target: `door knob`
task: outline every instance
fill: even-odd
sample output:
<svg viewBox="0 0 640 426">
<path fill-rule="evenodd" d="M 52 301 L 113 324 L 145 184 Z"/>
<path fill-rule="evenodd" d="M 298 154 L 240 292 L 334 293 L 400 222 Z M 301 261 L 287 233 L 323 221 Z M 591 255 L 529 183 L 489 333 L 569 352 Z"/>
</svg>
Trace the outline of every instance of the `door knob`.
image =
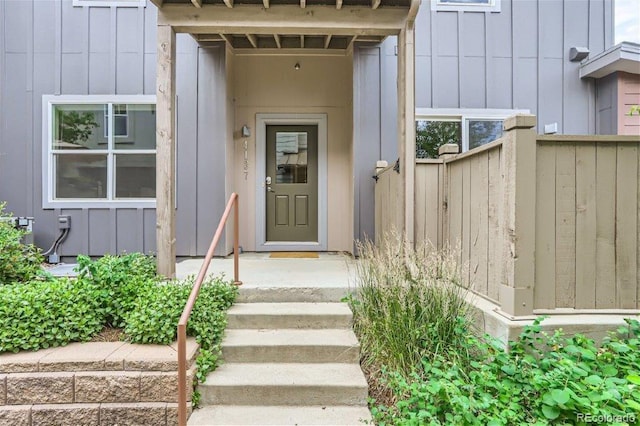
<svg viewBox="0 0 640 426">
<path fill-rule="evenodd" d="M 267 186 L 267 191 L 270 192 L 276 192 L 270 187 L 272 186 Z"/>
<path fill-rule="evenodd" d="M 267 176 L 265 180 L 265 182 L 267 185 L 271 185 L 272 181 L 271 177 L 269 176 Z"/>
</svg>

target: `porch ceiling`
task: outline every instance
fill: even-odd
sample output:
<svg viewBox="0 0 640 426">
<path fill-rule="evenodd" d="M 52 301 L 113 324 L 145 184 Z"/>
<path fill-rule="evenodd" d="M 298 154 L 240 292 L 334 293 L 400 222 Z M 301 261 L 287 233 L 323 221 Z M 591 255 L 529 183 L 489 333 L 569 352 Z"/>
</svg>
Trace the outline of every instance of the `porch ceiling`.
<svg viewBox="0 0 640 426">
<path fill-rule="evenodd" d="M 189 33 L 200 43 L 226 43 L 235 49 L 259 50 L 264 49 L 278 49 L 349 50 L 356 41 L 360 43 L 381 43 L 387 35 L 398 34 L 407 19 L 418 6 L 420 0 L 151 0 L 159 7 L 158 25 L 171 25 L 176 32 Z"/>
</svg>

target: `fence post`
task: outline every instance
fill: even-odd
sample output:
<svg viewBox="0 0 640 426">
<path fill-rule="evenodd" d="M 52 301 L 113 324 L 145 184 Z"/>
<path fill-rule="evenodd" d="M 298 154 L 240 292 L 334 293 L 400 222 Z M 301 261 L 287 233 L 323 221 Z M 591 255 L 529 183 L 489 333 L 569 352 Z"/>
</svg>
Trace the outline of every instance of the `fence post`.
<svg viewBox="0 0 640 426">
<path fill-rule="evenodd" d="M 504 197 L 503 214 L 503 273 L 499 293 L 499 297 L 502 311 L 511 316 L 533 315 L 533 309 L 535 278 L 535 222 L 536 194 L 536 117 L 532 115 L 516 115 L 505 120 L 504 126 L 506 142 L 503 144 L 502 159 Z"/>
</svg>

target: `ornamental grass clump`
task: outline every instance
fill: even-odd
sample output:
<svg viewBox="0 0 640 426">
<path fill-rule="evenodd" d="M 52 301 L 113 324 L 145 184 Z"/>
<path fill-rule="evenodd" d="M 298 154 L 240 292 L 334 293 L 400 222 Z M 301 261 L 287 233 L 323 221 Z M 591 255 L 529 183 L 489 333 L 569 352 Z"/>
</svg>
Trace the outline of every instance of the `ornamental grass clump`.
<svg viewBox="0 0 640 426">
<path fill-rule="evenodd" d="M 461 268 L 456 259 L 455 250 L 437 250 L 425 243 L 414 248 L 408 241 L 393 233 L 387 235 L 378 246 L 368 241 L 358 243 L 360 259 L 356 264 L 356 293 L 349 299 L 354 315 L 354 328 L 361 342 L 364 365 L 382 367 L 399 372 L 407 377 L 422 365 L 423 359 L 431 359 L 442 353 L 457 353 L 461 359 L 465 357 L 466 347 L 459 328 L 468 322 L 471 310 L 466 300 L 468 290 L 461 279 Z"/>
</svg>

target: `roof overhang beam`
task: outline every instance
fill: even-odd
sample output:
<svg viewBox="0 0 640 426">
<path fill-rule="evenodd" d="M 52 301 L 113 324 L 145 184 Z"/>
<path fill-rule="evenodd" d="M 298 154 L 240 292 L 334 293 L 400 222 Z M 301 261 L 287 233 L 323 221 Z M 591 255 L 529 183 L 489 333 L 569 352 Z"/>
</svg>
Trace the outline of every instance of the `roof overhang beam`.
<svg viewBox="0 0 640 426">
<path fill-rule="evenodd" d="M 197 9 L 190 5 L 165 4 L 158 12 L 158 25 L 171 25 L 176 32 L 196 34 L 217 33 L 234 33 L 315 35 L 320 34 L 345 35 L 395 35 L 406 26 L 408 8 L 387 8 L 373 9 L 369 7 L 344 7 L 340 10 L 319 6 L 308 6 L 303 9 L 296 5 L 286 6 L 272 6 L 268 9 L 238 4 L 233 9 L 222 6 L 209 6 Z"/>
</svg>

